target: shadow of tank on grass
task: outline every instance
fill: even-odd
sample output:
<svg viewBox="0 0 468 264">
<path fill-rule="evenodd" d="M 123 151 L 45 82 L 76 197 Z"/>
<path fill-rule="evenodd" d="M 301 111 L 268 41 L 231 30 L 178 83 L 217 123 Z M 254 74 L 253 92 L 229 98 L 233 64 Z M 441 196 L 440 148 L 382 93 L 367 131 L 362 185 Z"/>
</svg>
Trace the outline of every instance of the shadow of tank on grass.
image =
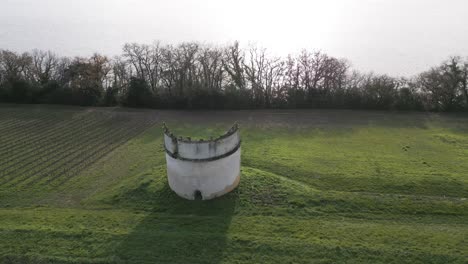
<svg viewBox="0 0 468 264">
<path fill-rule="evenodd" d="M 222 261 L 224 251 L 227 245 L 227 235 L 235 209 L 239 194 L 236 190 L 224 196 L 209 201 L 196 200 L 192 201 L 181 198 L 171 191 L 166 179 L 160 178 L 143 182 L 135 189 L 125 195 L 133 196 L 131 203 L 139 201 L 143 202 L 135 206 L 144 209 L 146 214 L 128 236 L 124 237 L 121 244 L 116 251 L 118 258 L 126 263 L 218 263 Z"/>
</svg>

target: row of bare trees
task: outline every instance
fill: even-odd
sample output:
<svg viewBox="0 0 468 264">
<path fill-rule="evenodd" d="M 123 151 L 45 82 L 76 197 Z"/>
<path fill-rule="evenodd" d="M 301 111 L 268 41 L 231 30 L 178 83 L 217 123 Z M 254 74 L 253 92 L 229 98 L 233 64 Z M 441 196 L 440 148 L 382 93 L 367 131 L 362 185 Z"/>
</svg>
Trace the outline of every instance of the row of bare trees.
<svg viewBox="0 0 468 264">
<path fill-rule="evenodd" d="M 63 58 L 51 52 L 36 51 L 21 53 L 0 49 L 0 102 L 47 103 L 112 106 L 120 104 L 135 107 L 174 108 L 184 109 L 203 108 L 215 109 L 264 108 L 334 108 L 422 110 L 450 111 L 468 110 L 468 61 L 458 57 L 453 57 L 439 65 L 412 78 L 396 78 L 385 75 L 367 74 L 352 71 L 348 62 L 343 59 L 338 59 L 321 52 L 311 52 L 304 50 L 297 55 L 284 58 L 271 55 L 263 48 L 252 46 L 241 48 L 238 42 L 224 46 L 212 46 L 192 42 L 175 45 L 163 45 L 158 42 L 151 45 L 133 43 L 124 45 L 122 55 L 111 58 L 97 54 L 90 57 Z"/>
</svg>

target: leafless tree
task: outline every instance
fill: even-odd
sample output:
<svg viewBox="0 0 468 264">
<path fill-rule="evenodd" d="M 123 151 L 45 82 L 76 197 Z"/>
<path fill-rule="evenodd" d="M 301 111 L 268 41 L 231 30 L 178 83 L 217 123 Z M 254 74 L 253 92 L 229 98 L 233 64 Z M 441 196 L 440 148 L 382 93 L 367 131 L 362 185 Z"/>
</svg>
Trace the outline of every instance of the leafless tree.
<svg viewBox="0 0 468 264">
<path fill-rule="evenodd" d="M 283 61 L 277 57 L 269 57 L 266 52 L 266 49 L 257 47 L 252 45 L 249 49 L 249 58 L 244 64 L 244 68 L 246 75 L 254 96 L 253 100 L 261 107 L 270 107 L 272 98 L 273 90 L 281 85 L 279 81 L 280 81 L 283 71 Z"/>
<path fill-rule="evenodd" d="M 31 54 L 32 62 L 30 66 L 29 72 L 31 73 L 31 78 L 36 82 L 42 84 L 46 84 L 51 80 L 55 80 L 59 79 L 58 73 L 59 75 L 58 69 L 60 61 L 58 56 L 53 53 L 49 51 L 45 52 L 46 51 L 33 50 Z"/>
<path fill-rule="evenodd" d="M 459 105 L 459 98 L 464 97 L 463 101 L 467 102 L 466 79 L 466 70 L 465 65 L 460 57 L 451 57 L 450 59 L 439 66 L 433 68 L 426 72 L 422 73 L 419 77 L 419 83 L 424 91 L 428 92 L 433 103 L 438 110 L 451 110 L 455 108 Z"/>
<path fill-rule="evenodd" d="M 5 50 L 0 50 L 0 70 L 3 74 L 5 79 L 20 79 L 25 78 L 26 71 L 32 60 L 30 55 L 27 53 L 19 54 L 11 51 Z"/>
<path fill-rule="evenodd" d="M 245 90 L 246 87 L 245 82 L 244 60 L 245 56 L 243 51 L 239 48 L 239 42 L 235 42 L 234 44 L 227 47 L 224 52 L 224 56 L 223 65 L 225 70 L 228 74 L 230 80 L 227 82 L 234 84 L 235 87 L 240 90 Z"/>
<path fill-rule="evenodd" d="M 221 50 L 217 48 L 203 47 L 200 52 L 198 56 L 198 60 L 200 64 L 200 68 L 201 72 L 200 77 L 200 84 L 202 89 L 206 89 L 210 92 L 222 92 L 223 73 L 224 75 L 223 63 L 222 58 L 223 54 Z"/>
<path fill-rule="evenodd" d="M 123 48 L 123 57 L 127 58 L 128 62 L 133 66 L 136 72 L 137 77 L 148 82 L 151 88 L 153 93 L 157 93 L 161 75 L 162 51 L 159 42 L 157 42 L 152 45 L 140 44 L 135 43 L 129 44 L 125 44 Z"/>
<path fill-rule="evenodd" d="M 119 56 L 116 56 L 112 61 L 112 69 L 111 74 L 113 81 L 112 85 L 114 89 L 115 89 L 120 93 L 125 93 L 126 89 L 128 85 L 132 74 L 132 70 L 126 60 Z"/>
<path fill-rule="evenodd" d="M 301 81 L 302 85 L 307 92 L 308 96 L 312 96 L 312 93 L 318 89 L 320 81 L 323 79 L 325 70 L 325 61 L 328 60 L 328 56 L 320 52 L 311 53 L 305 50 L 303 50 L 300 55 L 298 59 L 301 71 Z"/>
</svg>

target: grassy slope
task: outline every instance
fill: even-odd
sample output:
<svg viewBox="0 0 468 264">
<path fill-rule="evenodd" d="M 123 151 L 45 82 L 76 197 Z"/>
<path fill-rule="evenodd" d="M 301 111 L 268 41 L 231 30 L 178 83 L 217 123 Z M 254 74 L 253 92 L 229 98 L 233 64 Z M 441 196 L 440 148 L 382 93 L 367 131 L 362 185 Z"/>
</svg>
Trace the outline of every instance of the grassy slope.
<svg viewBox="0 0 468 264">
<path fill-rule="evenodd" d="M 243 163 L 241 184 L 233 193 L 216 200 L 206 202 L 186 201 L 175 196 L 167 186 L 160 128 L 155 127 L 116 150 L 62 186 L 0 187 L 0 259 L 4 262 L 54 262 L 207 263 L 310 263 L 361 262 L 378 263 L 465 263 L 468 255 L 468 200 L 468 118 L 449 116 L 379 113 L 378 117 L 362 112 L 332 111 L 300 112 L 305 116 L 319 116 L 323 119 L 298 119 L 292 122 L 294 112 L 287 112 L 288 116 L 279 119 L 275 116 L 244 112 L 235 117 L 228 113 L 215 113 L 216 117 L 203 119 L 206 114 L 201 113 L 192 118 L 183 113 L 159 112 L 160 119 L 179 118 L 169 125 L 178 133 L 193 136 L 214 135 L 229 127 L 231 120 L 241 118 L 243 142 Z"/>
</svg>

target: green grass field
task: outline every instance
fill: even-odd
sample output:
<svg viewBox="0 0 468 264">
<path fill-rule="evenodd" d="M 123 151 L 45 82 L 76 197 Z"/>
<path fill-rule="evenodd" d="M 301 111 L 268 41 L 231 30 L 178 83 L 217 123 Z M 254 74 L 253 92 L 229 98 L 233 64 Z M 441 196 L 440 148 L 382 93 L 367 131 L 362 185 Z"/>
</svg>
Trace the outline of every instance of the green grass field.
<svg viewBox="0 0 468 264">
<path fill-rule="evenodd" d="M 55 106 L 26 106 L 0 105 L 0 259 L 0 263 L 468 263 L 468 116 L 448 114 L 371 112 L 334 110 L 197 112 L 138 110 L 115 108 L 86 108 Z M 177 135 L 207 138 L 221 133 L 236 121 L 241 124 L 242 148 L 242 173 L 240 185 L 234 192 L 212 201 L 186 201 L 173 194 L 167 185 L 161 125 L 164 120 Z"/>
</svg>

